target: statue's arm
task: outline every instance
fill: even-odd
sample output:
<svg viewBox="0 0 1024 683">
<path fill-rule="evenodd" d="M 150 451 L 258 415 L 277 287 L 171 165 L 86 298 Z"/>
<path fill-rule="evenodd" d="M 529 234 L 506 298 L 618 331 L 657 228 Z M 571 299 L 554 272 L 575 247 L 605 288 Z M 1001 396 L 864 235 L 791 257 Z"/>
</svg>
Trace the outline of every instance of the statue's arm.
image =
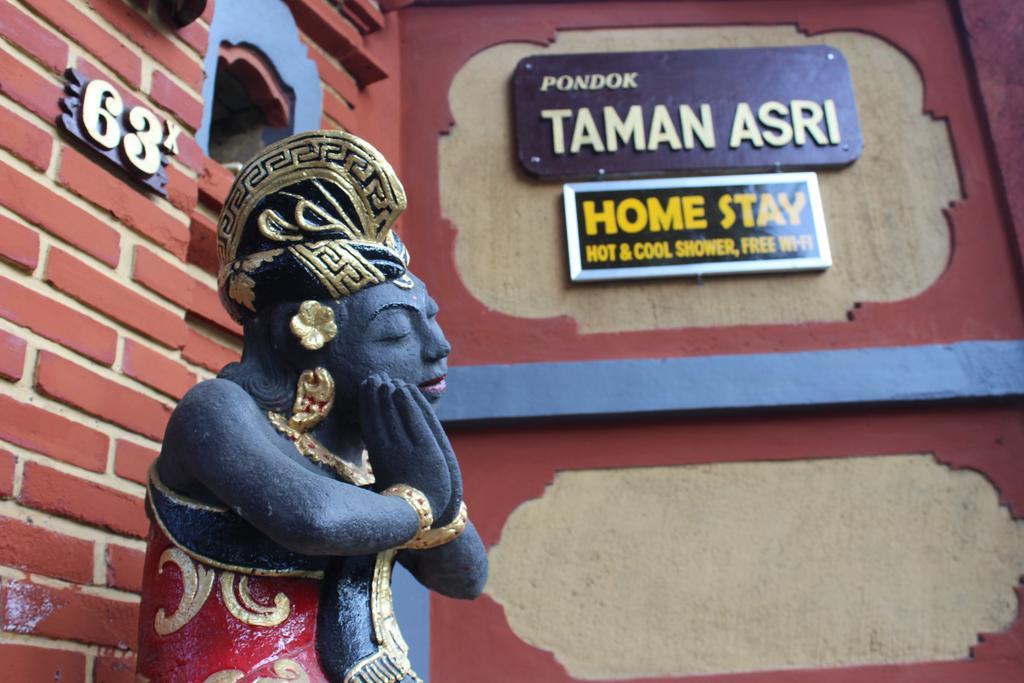
<svg viewBox="0 0 1024 683">
<path fill-rule="evenodd" d="M 296 552 L 311 555 L 353 555 L 374 553 L 404 544 L 417 532 L 419 519 L 410 506 L 399 498 L 381 495 L 316 474 L 281 453 L 266 422 L 243 389 L 229 380 L 215 379 L 196 385 L 179 404 L 169 423 L 161 459 L 170 459 L 168 466 L 177 467 L 278 544 Z"/>
<path fill-rule="evenodd" d="M 409 550 L 401 551 L 398 555 L 399 562 L 416 577 L 418 581 L 428 588 L 451 598 L 472 599 L 478 597 L 483 590 L 488 575 L 488 558 L 481 540 L 473 525 L 469 522 L 463 532 L 455 541 L 432 549 L 419 551 Z"/>
<path fill-rule="evenodd" d="M 384 375 L 377 375 L 367 380 L 361 388 L 361 417 L 364 439 L 371 448 L 371 454 L 378 453 L 380 457 L 374 461 L 384 475 L 400 462 L 421 466 L 447 482 L 449 497 L 447 505 L 435 505 L 435 528 L 452 523 L 462 503 L 462 482 L 460 468 L 450 443 L 433 409 L 415 386 L 388 378 Z M 399 560 L 425 587 L 450 597 L 472 599 L 481 593 L 487 578 L 488 562 L 485 549 L 473 525 L 469 523 L 456 540 L 442 546 L 422 551 L 404 550 L 397 555 Z"/>
</svg>

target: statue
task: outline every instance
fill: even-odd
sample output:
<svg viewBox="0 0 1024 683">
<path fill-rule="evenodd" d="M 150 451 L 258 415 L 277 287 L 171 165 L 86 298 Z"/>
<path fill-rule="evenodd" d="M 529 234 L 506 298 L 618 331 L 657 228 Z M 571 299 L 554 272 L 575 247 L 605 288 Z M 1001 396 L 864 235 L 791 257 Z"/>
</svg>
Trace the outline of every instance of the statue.
<svg viewBox="0 0 1024 683">
<path fill-rule="evenodd" d="M 390 581 L 394 561 L 400 562 L 426 587 L 455 598 L 476 598 L 488 573 L 485 549 L 467 516 L 458 462 L 431 405 L 444 391 L 449 346 L 436 320 L 437 306 L 421 281 L 408 272 L 409 254 L 392 228 L 407 202 L 401 185 L 382 155 L 365 142 L 344 132 L 318 131 L 295 135 L 272 145 L 242 168 L 230 191 L 218 224 L 219 286 L 222 303 L 244 327 L 243 359 L 224 368 L 218 378 L 198 384 L 181 401 L 170 420 L 161 452 L 150 473 L 148 508 L 151 518 L 140 615 L 138 679 L 163 683 L 263 683 L 278 681 L 346 683 L 418 681 L 392 609 Z"/>
</svg>

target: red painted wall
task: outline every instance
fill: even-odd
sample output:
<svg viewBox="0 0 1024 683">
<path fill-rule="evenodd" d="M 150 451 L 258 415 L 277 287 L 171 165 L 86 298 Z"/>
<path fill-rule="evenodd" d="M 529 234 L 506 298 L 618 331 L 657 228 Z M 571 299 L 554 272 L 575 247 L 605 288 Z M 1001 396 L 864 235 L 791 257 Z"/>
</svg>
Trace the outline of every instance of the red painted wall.
<svg viewBox="0 0 1024 683">
<path fill-rule="evenodd" d="M 403 120 L 403 159 L 409 195 L 416 198 L 402 220 L 416 229 L 403 232 L 413 254 L 438 254 L 428 261 L 419 256 L 416 268 L 445 306 L 445 315 L 460 364 L 474 364 L 704 355 L 943 343 L 967 339 L 1010 339 L 1024 337 L 1024 317 L 1018 297 L 1020 283 L 1011 227 L 1003 210 L 1000 185 L 986 133 L 983 109 L 976 100 L 969 55 L 963 51 L 954 8 L 940 0 L 901 0 L 883 3 L 871 2 L 749 1 L 727 2 L 607 2 L 584 4 L 532 4 L 410 8 L 402 10 L 402 101 L 416 103 Z M 474 53 L 507 40 L 547 44 L 558 29 L 575 28 L 682 25 L 747 25 L 793 23 L 811 35 L 832 30 L 861 30 L 887 40 L 908 54 L 922 72 L 925 85 L 925 111 L 948 122 L 966 197 L 947 211 L 956 247 L 952 261 L 940 281 L 915 298 L 892 303 L 865 303 L 850 322 L 745 326 L 630 333 L 581 334 L 569 317 L 523 320 L 494 312 L 475 299 L 461 280 L 454 259 L 455 228 L 441 216 L 437 175 L 419 170 L 438 168 L 437 139 L 454 123 L 446 99 L 453 76 Z"/>
<path fill-rule="evenodd" d="M 1012 190 L 1021 183 L 1019 106 L 1020 90 L 1019 3 L 986 0 L 962 2 L 971 38 L 966 37 L 957 5 L 943 0 L 845 1 L 739 0 L 722 2 L 460 3 L 394 3 L 401 23 L 402 101 L 417 104 L 402 117 L 404 179 L 413 202 L 403 222 L 416 228 L 402 233 L 413 254 L 437 254 L 429 260 L 417 256 L 417 270 L 444 306 L 444 323 L 462 364 L 513 364 L 522 362 L 709 355 L 946 343 L 975 339 L 1024 339 L 1021 293 L 1020 220 L 1015 230 L 1009 207 L 1023 206 Z M 745 326 L 607 334 L 582 334 L 570 318 L 527 320 L 496 313 L 474 298 L 459 276 L 454 256 L 455 227 L 441 216 L 438 181 L 438 140 L 454 123 L 446 98 L 454 75 L 476 52 L 506 41 L 548 43 L 559 29 L 681 25 L 749 25 L 793 23 L 810 35 L 832 30 L 860 30 L 885 39 L 906 53 L 920 69 L 925 85 L 925 112 L 948 122 L 965 196 L 947 211 L 955 248 L 947 271 L 930 289 L 911 299 L 892 303 L 865 303 L 848 322 Z M 723 462 L 740 454 L 748 461 L 932 452 L 951 467 L 976 469 L 989 477 L 1016 517 L 1024 516 L 1024 423 L 1019 405 L 993 405 L 786 416 L 742 416 L 542 425 L 454 430 L 453 441 L 462 462 L 471 514 L 487 544 L 495 543 L 508 516 L 521 502 L 538 497 L 559 470 Z M 432 677 L 436 681 L 559 682 L 572 680 L 551 654 L 526 645 L 512 632 L 499 605 L 486 597 L 474 603 L 432 599 Z M 1020 617 L 1008 632 L 984 636 L 969 661 L 685 678 L 716 683 L 1008 682 L 1024 680 L 1024 621 Z M 688 444 L 685 458 L 668 455 L 680 441 Z M 967 44 L 979 60 L 977 72 Z M 1004 199 L 1004 179 L 1012 201 Z"/>
<path fill-rule="evenodd" d="M 1013 0 L 959 0 L 963 25 L 973 58 L 977 86 L 980 90 L 997 159 L 1010 214 L 1016 229 L 1018 253 L 1024 255 L 1024 126 L 1021 121 L 1024 104 L 1024 42 L 1019 38 L 1024 30 L 1024 4 Z"/>
<path fill-rule="evenodd" d="M 459 430 L 452 439 L 462 464 L 468 507 L 486 545 L 497 543 L 506 518 L 524 501 L 540 497 L 557 471 L 727 462 L 742 453 L 745 461 L 776 461 L 932 452 L 938 461 L 951 467 L 976 470 L 988 477 L 1016 517 L 1024 516 L 1024 484 L 1019 461 L 1024 450 L 1024 416 L 1018 407 L 980 408 L 919 408 L 813 416 L 721 417 L 569 424 L 526 428 Z M 573 680 L 550 653 L 528 646 L 510 630 L 501 606 L 486 596 L 473 603 L 436 598 L 432 600 L 432 680 L 445 683 L 466 683 L 483 680 L 489 683 L 567 683 Z M 971 660 L 930 664 L 857 667 L 678 678 L 644 678 L 646 683 L 860 683 L 1018 683 L 1024 679 L 1024 619 L 1019 618 L 1008 632 L 984 635 Z M 1018 596 L 1024 598 L 1024 587 L 1017 587 Z"/>
</svg>

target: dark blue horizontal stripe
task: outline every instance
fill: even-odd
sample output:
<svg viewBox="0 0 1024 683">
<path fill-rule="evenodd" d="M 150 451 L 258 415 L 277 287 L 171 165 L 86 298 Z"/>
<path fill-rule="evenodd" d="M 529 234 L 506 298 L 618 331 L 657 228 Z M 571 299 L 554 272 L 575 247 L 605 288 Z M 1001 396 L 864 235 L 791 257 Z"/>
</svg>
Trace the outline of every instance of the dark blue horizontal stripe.
<svg viewBox="0 0 1024 683">
<path fill-rule="evenodd" d="M 730 410 L 989 399 L 1024 396 L 1024 341 L 972 341 L 953 344 L 746 355 L 451 367 L 447 392 L 439 407 L 440 418 L 449 423 L 553 417 L 577 417 Z"/>
</svg>

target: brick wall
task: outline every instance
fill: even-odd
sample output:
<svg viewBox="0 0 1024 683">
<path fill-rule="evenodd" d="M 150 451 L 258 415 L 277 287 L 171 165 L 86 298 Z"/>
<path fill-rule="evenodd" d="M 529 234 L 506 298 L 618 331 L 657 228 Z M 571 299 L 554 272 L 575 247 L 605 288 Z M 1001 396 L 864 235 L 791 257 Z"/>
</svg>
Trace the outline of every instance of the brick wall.
<svg viewBox="0 0 1024 683">
<path fill-rule="evenodd" d="M 133 680 L 138 595 L 147 523 L 143 504 L 145 476 L 177 398 L 238 356 L 240 330 L 220 307 L 215 288 L 214 225 L 232 175 L 203 154 L 192 137 L 202 118 L 203 58 L 214 8 L 212 0 L 200 20 L 182 29 L 173 29 L 155 0 L 0 0 L 0 625 L 0 653 L 4 680 L 119 683 Z M 55 127 L 66 67 L 109 80 L 129 102 L 140 101 L 162 117 L 174 117 L 184 130 L 170 165 L 167 199 L 142 190 Z M 287 0 L 321 74 L 324 99 L 323 126 L 357 130 L 361 112 L 374 110 L 364 86 L 387 77 L 387 70 L 367 47 L 365 37 L 386 24 L 376 5 L 366 0 L 347 3 L 342 11 L 327 0 Z"/>
</svg>

